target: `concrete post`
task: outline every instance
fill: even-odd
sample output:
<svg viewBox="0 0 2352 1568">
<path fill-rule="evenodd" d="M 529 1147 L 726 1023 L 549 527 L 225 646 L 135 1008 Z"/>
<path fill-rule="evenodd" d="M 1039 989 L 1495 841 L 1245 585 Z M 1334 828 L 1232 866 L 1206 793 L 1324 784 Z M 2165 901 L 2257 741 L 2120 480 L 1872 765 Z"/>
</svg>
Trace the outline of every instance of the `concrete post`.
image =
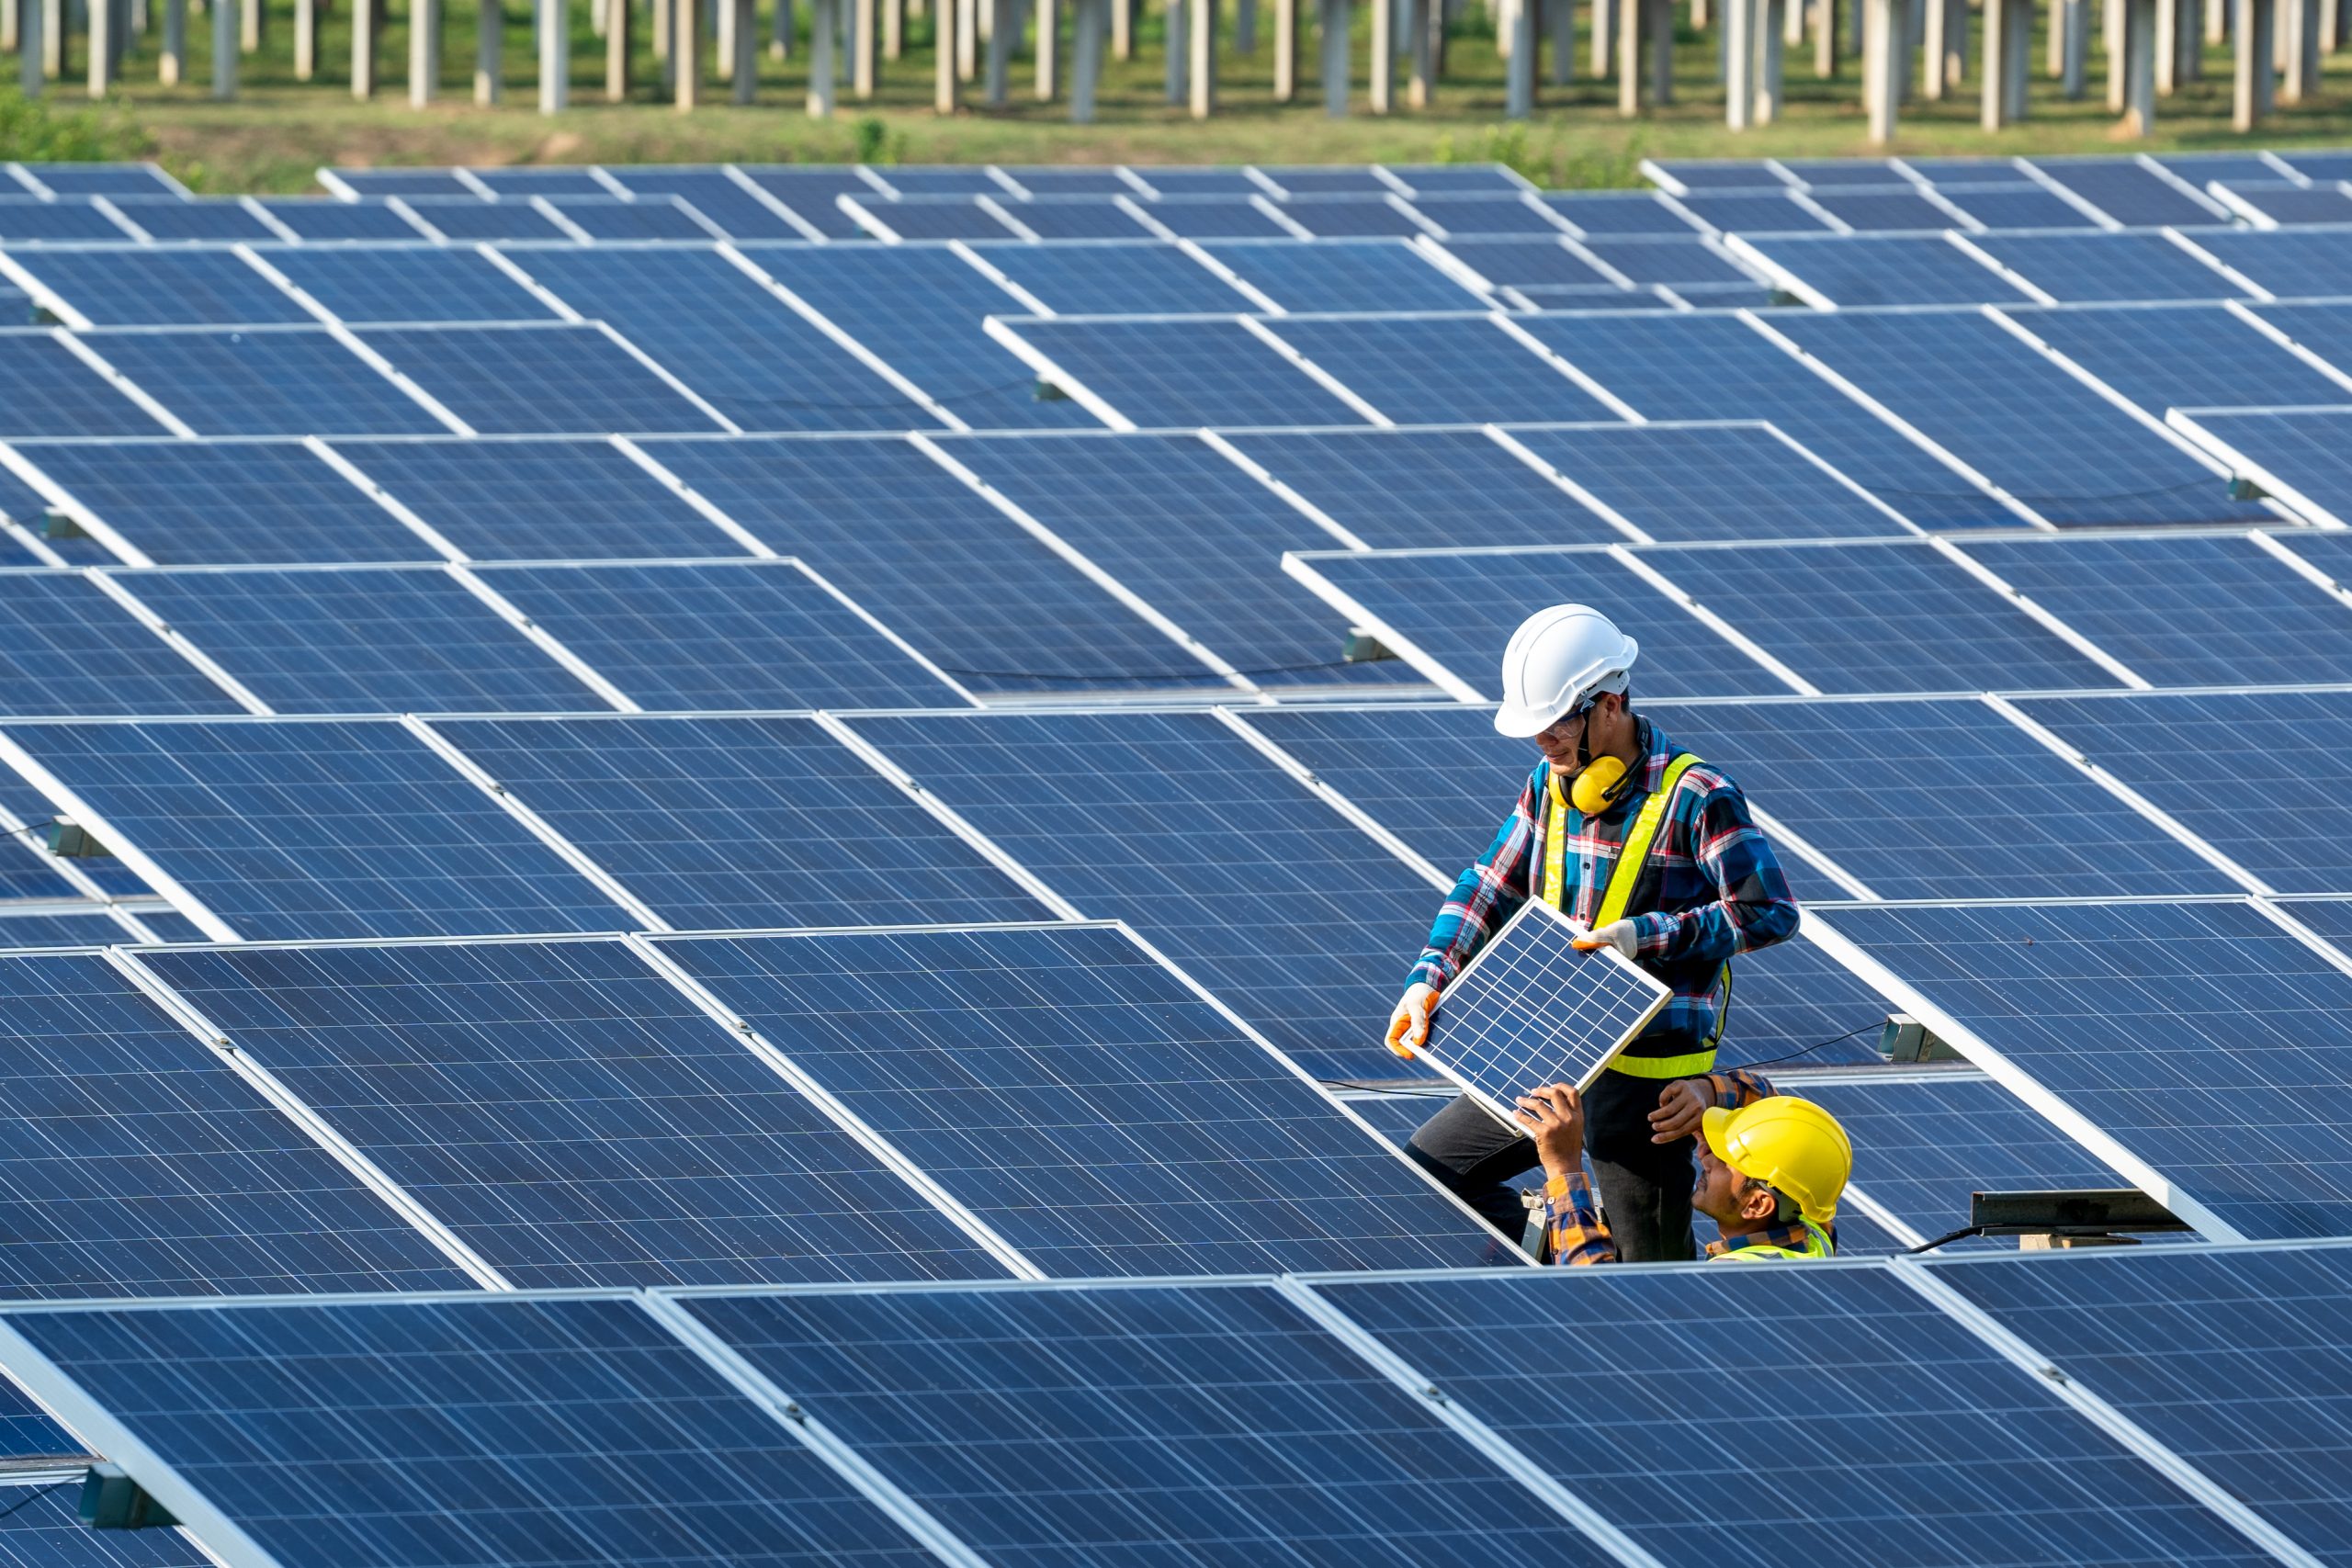
<svg viewBox="0 0 2352 1568">
<path fill-rule="evenodd" d="M 567 0 L 537 0 L 539 26 L 538 68 L 539 72 L 539 112 L 548 115 L 563 112 L 569 107 L 569 20 Z"/>
<path fill-rule="evenodd" d="M 770 51 L 772 59 L 789 60 L 795 51 L 796 16 L 793 0 L 776 0 L 772 13 Z"/>
<path fill-rule="evenodd" d="M 1655 104 L 1665 106 L 1673 102 L 1673 49 L 1674 43 L 1673 0 L 1641 0 L 1643 29 L 1648 34 L 1652 76 L 1652 94 Z"/>
<path fill-rule="evenodd" d="M 1134 43 L 1134 0 L 1111 0 L 1109 17 L 1112 57 L 1116 61 L 1126 62 L 1132 59 Z"/>
<path fill-rule="evenodd" d="M 63 0 L 39 0 L 42 13 L 40 26 L 35 30 L 40 48 L 42 73 L 45 78 L 62 80 L 65 71 L 69 29 Z"/>
<path fill-rule="evenodd" d="M 238 35 L 240 51 L 245 53 L 256 52 L 262 46 L 265 16 L 261 0 L 237 0 L 240 21 Z"/>
<path fill-rule="evenodd" d="M 1011 61 L 1022 36 L 1021 0 L 993 0 L 991 25 L 987 42 L 985 99 L 989 107 L 1002 107 L 1009 102 Z"/>
<path fill-rule="evenodd" d="M 958 107 L 958 89 L 957 57 L 960 51 L 956 27 L 959 9 L 956 0 L 932 0 L 934 37 L 934 112 L 944 115 L 954 114 Z"/>
<path fill-rule="evenodd" d="M 1407 0 L 1407 21 L 1405 28 L 1405 51 L 1407 62 L 1406 103 L 1411 108 L 1426 108 L 1435 101 L 1434 63 L 1430 15 L 1435 0 Z"/>
<path fill-rule="evenodd" d="M 156 69 L 159 85 L 175 86 L 185 79 L 187 68 L 187 0 L 164 0 L 161 44 Z M 18 13 L 28 19 L 40 10 L 37 0 L 19 0 Z M 303 80 L 311 79 L 302 70 L 299 12 L 297 76 Z"/>
<path fill-rule="evenodd" d="M 1394 0 L 1369 0 L 1370 45 L 1368 69 L 1368 106 L 1372 113 L 1384 115 L 1391 112 L 1396 52 L 1396 30 L 1398 7 Z M 1532 4 L 1535 0 L 1521 0 L 1525 4 Z"/>
<path fill-rule="evenodd" d="M 105 99 L 113 85 L 113 67 L 117 51 L 115 8 L 110 0 L 91 0 L 88 11 L 85 65 L 87 96 L 93 99 Z"/>
<path fill-rule="evenodd" d="M 1254 55 L 1257 47 L 1258 28 L 1258 0 L 1237 0 L 1236 14 L 1235 50 L 1244 55 Z"/>
<path fill-rule="evenodd" d="M 1507 67 L 1506 118 L 1516 119 L 1528 118 L 1532 112 L 1535 96 L 1538 57 L 1537 37 L 1533 24 L 1536 0 L 1506 0 L 1505 20 L 1510 47 Z M 1381 62 L 1375 58 L 1375 70 Z"/>
<path fill-rule="evenodd" d="M 605 96 L 610 103 L 626 102 L 631 91 L 635 0 L 606 0 L 607 13 L 605 39 Z M 485 54 L 477 68 L 477 101 L 495 101 L 481 99 L 481 85 L 485 76 L 495 78 L 497 64 L 494 55 Z M 500 0 L 482 0 L 486 11 L 498 4 Z"/>
<path fill-rule="evenodd" d="M 1347 114 L 1350 82 L 1349 0 L 1319 0 L 1320 70 L 1326 116 L 1343 118 Z"/>
<path fill-rule="evenodd" d="M 1060 57 L 1060 16 L 1059 0 L 1035 0 L 1037 13 L 1034 48 L 1035 90 L 1038 102 L 1051 102 L 1059 90 Z"/>
<path fill-rule="evenodd" d="M 853 0 L 850 24 L 851 88 L 854 96 L 861 101 L 872 99 L 876 90 L 878 23 L 876 0 Z"/>
<path fill-rule="evenodd" d="M 1724 66 L 1725 125 L 1730 130 L 1742 131 L 1749 128 L 1756 96 L 1753 74 L 1757 55 L 1753 36 L 1757 10 L 1762 0 L 1725 0 L 1721 19 L 1722 55 Z"/>
<path fill-rule="evenodd" d="M 733 57 L 733 9 L 727 0 L 708 0 L 705 18 L 712 46 L 710 57 L 715 75 L 720 81 L 730 81 Z"/>
<path fill-rule="evenodd" d="M 1901 96 L 1901 69 L 1905 0 L 1860 0 L 1865 22 L 1864 45 L 1864 90 L 1870 125 L 1869 139 L 1874 145 L 1886 145 L 1894 141 Z"/>
<path fill-rule="evenodd" d="M 1980 125 L 1986 130 L 1996 130 L 2024 118 L 2030 54 L 2031 0 L 1985 0 L 1980 91 Z"/>
<path fill-rule="evenodd" d="M 373 96 L 377 70 L 374 17 L 383 0 L 352 0 L 352 50 L 351 92 L 355 99 L 365 101 Z"/>
<path fill-rule="evenodd" d="M 20 46 L 20 0 L 0 0 L 0 52 L 17 51 Z"/>
<path fill-rule="evenodd" d="M 1839 0 L 1815 0 L 1815 54 L 1814 68 L 1817 79 L 1827 80 L 1836 76 L 1838 57 Z"/>
<path fill-rule="evenodd" d="M 2278 100 L 2284 104 L 2301 104 L 2317 85 L 2318 34 L 2311 0 L 2276 0 L 2283 71 Z"/>
<path fill-rule="evenodd" d="M 699 107 L 704 71 L 703 57 L 702 6 L 709 0 L 672 0 L 672 86 L 675 109 L 687 113 Z"/>
<path fill-rule="evenodd" d="M 1274 0 L 1274 47 L 1272 92 L 1274 102 L 1284 105 L 1294 101 L 1296 93 L 1299 31 L 1298 0 Z M 1419 0 L 1423 5 L 1430 0 Z"/>
<path fill-rule="evenodd" d="M 2061 66 L 2062 91 L 2068 101 L 2079 101 L 2086 95 L 2089 17 L 2090 0 L 2052 0 L 2058 11 L 2053 19 L 2053 36 L 2058 39 Z"/>
<path fill-rule="evenodd" d="M 731 48 L 731 101 L 739 106 L 748 106 L 756 102 L 758 84 L 758 29 L 755 0 L 722 0 L 735 19 L 729 41 Z"/>
<path fill-rule="evenodd" d="M 804 107 L 809 118 L 823 119 L 832 117 L 836 103 L 842 0 L 811 0 L 807 54 L 808 72 Z"/>
<path fill-rule="evenodd" d="M 880 48 L 882 58 L 888 62 L 898 62 L 903 58 L 906 16 L 905 0 L 883 0 L 880 14 Z"/>
<path fill-rule="evenodd" d="M 1543 0 L 1544 28 L 1549 39 L 1549 82 L 1555 85 L 1566 85 L 1573 83 L 1575 62 L 1575 0 Z"/>
<path fill-rule="evenodd" d="M 2235 16 L 2233 81 L 2233 118 L 2235 130 L 2249 131 L 2267 117 L 2272 104 L 2272 10 L 2268 0 L 2234 0 Z"/>
<path fill-rule="evenodd" d="M 2126 120 L 2133 134 L 2143 138 L 2154 133 L 2156 116 L 2155 70 L 2156 41 L 2155 0 L 2124 0 L 2124 24 L 2126 65 L 2125 81 Z"/>
<path fill-rule="evenodd" d="M 1590 74 L 1597 80 L 1607 80 L 1614 70 L 1615 53 L 1612 27 L 1620 7 L 1630 0 L 1590 0 Z"/>
<path fill-rule="evenodd" d="M 1094 120 L 1096 94 L 1102 64 L 1112 0 L 1074 0 L 1074 73 L 1071 85 L 1070 114 L 1073 123 L 1089 124 Z"/>
<path fill-rule="evenodd" d="M 1214 111 L 1216 93 L 1216 59 L 1218 44 L 1218 0 L 1186 0 L 1189 92 L 1189 112 L 1194 119 L 1207 119 Z"/>
<path fill-rule="evenodd" d="M 18 26 L 19 85 L 22 96 L 28 100 L 40 98 L 46 85 L 43 64 L 46 52 L 45 15 L 46 6 L 40 0 L 20 0 L 21 8 Z"/>
<path fill-rule="evenodd" d="M 1756 72 L 1757 93 L 1752 118 L 1757 126 L 1775 124 L 1784 96 L 1787 16 L 1797 8 L 1785 0 L 1758 0 L 1763 13 L 1757 23 L 1760 57 Z"/>
<path fill-rule="evenodd" d="M 960 83 L 973 82 L 978 75 L 978 51 L 981 14 L 978 0 L 935 0 L 941 6 L 952 5 L 955 14 L 956 71 Z"/>
<path fill-rule="evenodd" d="M 436 93 L 440 54 L 440 0 L 409 0 L 409 100 L 412 107 L 424 107 L 432 101 Z"/>
<path fill-rule="evenodd" d="M 217 100 L 232 100 L 237 95 L 239 62 L 240 7 L 232 0 L 211 0 L 213 39 L 211 82 L 211 96 Z"/>
<path fill-rule="evenodd" d="M 1171 106 L 1182 106 L 1190 100 L 1190 0 L 1165 0 L 1165 51 L 1163 62 L 1163 90 L 1166 102 Z"/>
<path fill-rule="evenodd" d="M 2104 46 L 2108 65 L 2107 84 L 2108 107 L 2110 113 L 2120 115 L 2125 109 L 2126 84 L 2125 56 L 2127 44 L 2124 17 L 2125 0 L 2103 0 L 2102 16 Z"/>
<path fill-rule="evenodd" d="M 1640 39 L 1645 24 L 1645 0 L 1611 0 L 1617 51 L 1618 107 L 1621 118 L 1634 118 L 1640 111 L 1641 78 Z"/>
</svg>

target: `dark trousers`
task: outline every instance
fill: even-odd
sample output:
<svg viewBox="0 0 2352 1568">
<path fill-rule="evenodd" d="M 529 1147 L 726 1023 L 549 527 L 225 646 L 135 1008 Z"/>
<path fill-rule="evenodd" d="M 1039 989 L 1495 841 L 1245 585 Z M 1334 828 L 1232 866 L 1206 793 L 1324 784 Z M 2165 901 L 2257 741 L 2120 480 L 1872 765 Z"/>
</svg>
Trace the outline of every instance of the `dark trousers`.
<svg viewBox="0 0 2352 1568">
<path fill-rule="evenodd" d="M 1693 1139 L 1654 1145 L 1647 1118 L 1667 1081 L 1606 1071 L 1584 1095 L 1587 1151 L 1606 1219 L 1622 1259 L 1634 1262 L 1688 1260 L 1695 1257 L 1690 1202 L 1694 1180 Z M 1524 1227 L 1524 1210 L 1518 1191 L 1507 1183 L 1540 1164 L 1533 1142 L 1505 1125 L 1465 1095 L 1449 1103 L 1419 1129 L 1406 1145 L 1408 1155 L 1508 1235 L 1518 1236 Z"/>
</svg>

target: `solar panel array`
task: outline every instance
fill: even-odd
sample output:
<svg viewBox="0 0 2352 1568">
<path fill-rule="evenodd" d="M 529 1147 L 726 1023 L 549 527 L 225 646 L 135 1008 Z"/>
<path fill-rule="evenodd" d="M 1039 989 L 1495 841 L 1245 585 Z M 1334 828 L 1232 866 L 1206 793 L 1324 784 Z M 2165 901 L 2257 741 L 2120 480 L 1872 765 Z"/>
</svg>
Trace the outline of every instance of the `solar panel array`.
<svg viewBox="0 0 2352 1568">
<path fill-rule="evenodd" d="M 0 1456 L 122 1456 L 186 1533 L 67 1530 L 55 1497 L 0 1498 L 0 1559 L 309 1562 L 1357 1561 L 2310 1561 L 2352 1510 L 2322 1449 L 2342 1419 L 2352 905 L 2340 759 L 2352 728 L 2352 223 L 2330 155 L 1654 164 L 1651 192 L 1541 193 L 1500 167 L 1166 170 L 747 167 L 330 171 L 328 199 L 205 200 L 144 168 L 7 164 L 0 204 L 0 1010 L 16 1050 L 0 1364 L 22 1383 Z M 1598 603 L 1642 640 L 1637 710 L 1743 784 L 1807 911 L 1795 942 L 1740 958 L 1724 1055 L 1836 1111 L 1857 1145 L 1840 1250 L 1868 1261 L 1964 1226 L 1972 1190 L 2139 1186 L 2199 1233 L 2131 1256 L 2002 1256 L 2000 1244 L 1829 1269 L 1544 1273 L 1396 1148 L 1444 1087 L 1377 1037 L 1445 886 L 1485 848 L 1535 759 L 1488 722 L 1502 642 L 1530 608 Z M 1498 1097 L 1593 1064 L 1487 1049 L 1478 991 L 1550 924 L 1522 919 L 1440 1010 L 1439 1054 Z M 1702 1366 L 1750 1436 L 1692 1488 L 1687 1394 L 1657 1365 Z M 1552 945 L 1532 973 L 1599 981 L 1611 1045 L 1656 996 L 1627 969 Z M 1877 1036 L 1900 1011 L 1968 1060 L 1891 1066 Z"/>
</svg>

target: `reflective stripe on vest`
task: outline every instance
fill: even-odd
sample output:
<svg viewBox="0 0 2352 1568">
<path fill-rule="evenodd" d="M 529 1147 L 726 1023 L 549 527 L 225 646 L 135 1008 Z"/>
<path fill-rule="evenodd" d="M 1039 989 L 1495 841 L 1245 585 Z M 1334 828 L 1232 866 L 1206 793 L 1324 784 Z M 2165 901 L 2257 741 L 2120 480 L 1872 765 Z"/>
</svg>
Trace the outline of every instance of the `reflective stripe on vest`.
<svg viewBox="0 0 2352 1568">
<path fill-rule="evenodd" d="M 1803 1250 L 1769 1244 L 1758 1243 L 1728 1249 L 1714 1255 L 1709 1261 L 1735 1261 L 1788 1259 L 1800 1260 L 1830 1258 L 1835 1256 L 1834 1247 L 1826 1233 L 1809 1221 L 1803 1221 L 1807 1241 Z"/>
<path fill-rule="evenodd" d="M 1646 797 L 1627 832 L 1590 927 L 1595 931 L 1623 918 L 1673 795 L 1686 771 L 1700 760 L 1685 751 L 1671 759 L 1657 789 Z M 1720 979 L 1724 999 L 1717 1019 L 1715 1033 L 1700 1051 L 1671 1056 L 1630 1056 L 1621 1054 L 1608 1064 L 1610 1070 L 1634 1077 L 1667 1079 L 1697 1076 L 1712 1071 L 1729 999 L 1730 968 L 1726 962 Z M 1546 770 L 1550 801 L 1544 844 L 1543 897 L 1554 908 L 1573 915 L 1566 907 L 1565 857 L 1570 804 L 1564 796 L 1556 769 Z"/>
</svg>

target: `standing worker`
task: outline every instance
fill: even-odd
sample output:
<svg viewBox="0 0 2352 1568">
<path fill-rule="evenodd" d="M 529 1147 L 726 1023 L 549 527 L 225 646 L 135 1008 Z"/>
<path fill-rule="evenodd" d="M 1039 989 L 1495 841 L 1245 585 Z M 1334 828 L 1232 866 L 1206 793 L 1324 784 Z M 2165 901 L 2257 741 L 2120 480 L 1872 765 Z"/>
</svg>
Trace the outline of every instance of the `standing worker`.
<svg viewBox="0 0 2352 1568">
<path fill-rule="evenodd" d="M 1775 857 L 1731 779 L 1684 752 L 1630 708 L 1630 676 L 1639 648 L 1595 608 L 1566 604 L 1540 611 L 1519 626 L 1503 657 L 1499 733 L 1533 740 L 1544 756 L 1485 854 L 1464 873 L 1443 906 L 1387 1029 L 1390 1048 L 1407 1057 L 1423 1042 L 1442 989 L 1528 897 L 1539 897 L 1589 928 L 1577 948 L 1611 946 L 1668 986 L 1668 1001 L 1583 1096 L 1586 1143 L 1617 1250 L 1629 1262 L 1691 1258 L 1691 1129 L 1667 1101 L 1675 1082 L 1710 1075 L 1729 1008 L 1732 956 L 1779 942 L 1794 932 L 1800 915 Z M 1433 1116 L 1409 1141 L 1408 1152 L 1509 1235 L 1522 1229 L 1523 1206 L 1508 1180 L 1541 1163 L 1536 1145 L 1464 1096 Z"/>
</svg>

